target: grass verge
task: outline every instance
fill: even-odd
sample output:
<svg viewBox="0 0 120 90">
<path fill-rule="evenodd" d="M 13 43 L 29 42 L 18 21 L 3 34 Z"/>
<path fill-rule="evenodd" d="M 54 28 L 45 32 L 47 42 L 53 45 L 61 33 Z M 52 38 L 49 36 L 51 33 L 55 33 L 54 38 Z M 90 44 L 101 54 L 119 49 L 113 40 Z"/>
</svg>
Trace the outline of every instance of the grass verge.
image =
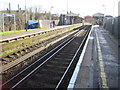
<svg viewBox="0 0 120 90">
<path fill-rule="evenodd" d="M 10 31 L 0 32 L 0 35 L 7 35 L 17 33 L 21 32 L 25 32 L 26 30 L 24 30 L 26 29 L 22 30 Z M 28 29 L 27 31 L 38 30 L 41 28 L 37 28 L 35 29 Z"/>
</svg>

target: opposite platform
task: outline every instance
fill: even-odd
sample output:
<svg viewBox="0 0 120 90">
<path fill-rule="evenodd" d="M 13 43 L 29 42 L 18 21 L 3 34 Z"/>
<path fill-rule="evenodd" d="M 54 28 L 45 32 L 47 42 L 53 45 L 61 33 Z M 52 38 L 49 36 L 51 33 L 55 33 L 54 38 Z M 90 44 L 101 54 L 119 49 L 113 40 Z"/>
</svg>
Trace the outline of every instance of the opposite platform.
<svg viewBox="0 0 120 90">
<path fill-rule="evenodd" d="M 52 31 L 53 30 L 65 28 L 70 27 L 76 25 L 82 25 L 80 23 L 78 24 L 69 25 L 57 26 L 53 28 L 45 28 L 38 30 L 29 31 L 17 33 L 6 35 L 1 36 L 0 38 L 0 42 L 4 42 L 3 41 L 15 39 L 27 36 L 36 34 L 44 32 Z"/>
</svg>

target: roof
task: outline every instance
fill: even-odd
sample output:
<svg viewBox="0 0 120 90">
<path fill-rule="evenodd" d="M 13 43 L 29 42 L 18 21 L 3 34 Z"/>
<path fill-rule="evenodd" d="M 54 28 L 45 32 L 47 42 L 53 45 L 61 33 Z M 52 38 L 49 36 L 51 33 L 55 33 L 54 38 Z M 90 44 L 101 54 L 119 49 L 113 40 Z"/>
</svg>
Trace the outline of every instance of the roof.
<svg viewBox="0 0 120 90">
<path fill-rule="evenodd" d="M 92 16 L 86 16 L 83 18 L 92 18 Z"/>
<path fill-rule="evenodd" d="M 71 12 L 66 15 L 67 16 L 79 16 L 79 15 Z"/>
<path fill-rule="evenodd" d="M 92 16 L 94 17 L 104 17 L 104 14 L 102 13 L 97 13 Z"/>
<path fill-rule="evenodd" d="M 38 23 L 38 20 L 29 20 L 28 23 L 28 25 L 34 24 Z"/>
<path fill-rule="evenodd" d="M 114 16 L 108 15 L 104 16 L 107 17 L 112 17 Z"/>
</svg>

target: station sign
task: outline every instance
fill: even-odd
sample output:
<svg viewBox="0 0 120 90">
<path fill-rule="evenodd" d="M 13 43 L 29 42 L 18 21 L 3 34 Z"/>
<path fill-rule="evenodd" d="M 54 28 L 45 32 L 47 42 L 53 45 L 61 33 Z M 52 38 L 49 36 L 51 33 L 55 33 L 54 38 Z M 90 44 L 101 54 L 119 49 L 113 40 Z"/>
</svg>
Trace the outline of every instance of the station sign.
<svg viewBox="0 0 120 90">
<path fill-rule="evenodd" d="M 2 16 L 7 17 L 14 17 L 16 15 L 14 14 L 3 13 Z"/>
</svg>

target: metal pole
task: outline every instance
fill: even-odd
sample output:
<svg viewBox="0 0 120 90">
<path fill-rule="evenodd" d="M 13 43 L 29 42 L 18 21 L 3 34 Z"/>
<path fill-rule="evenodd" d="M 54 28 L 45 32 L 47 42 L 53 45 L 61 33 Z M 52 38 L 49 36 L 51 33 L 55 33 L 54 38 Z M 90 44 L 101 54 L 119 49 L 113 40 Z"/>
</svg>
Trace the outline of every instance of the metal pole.
<svg viewBox="0 0 120 90">
<path fill-rule="evenodd" d="M 15 17 L 15 13 L 14 16 L 14 27 L 16 31 L 16 24 Z"/>
<path fill-rule="evenodd" d="M 50 11 L 50 25 L 52 28 L 52 18 L 51 13 L 53 6 L 51 6 Z"/>
<path fill-rule="evenodd" d="M 27 24 L 27 16 L 26 5 L 26 0 L 25 1 L 25 26 L 26 24 L 25 28 L 26 26 L 26 30 L 27 32 L 27 27 L 28 29 Z"/>
<path fill-rule="evenodd" d="M 26 24 L 27 22 L 27 9 L 26 0 L 25 0 L 26 10 Z"/>
<path fill-rule="evenodd" d="M 52 28 L 51 16 L 51 8 L 50 11 L 50 25 Z"/>
<path fill-rule="evenodd" d="M 67 15 L 68 13 L 68 0 L 67 1 Z"/>
<path fill-rule="evenodd" d="M 3 33 L 4 31 L 4 14 L 3 16 Z"/>
<path fill-rule="evenodd" d="M 114 18 L 114 14 L 115 4 L 115 0 L 114 0 L 113 5 L 113 16 Z"/>
</svg>

